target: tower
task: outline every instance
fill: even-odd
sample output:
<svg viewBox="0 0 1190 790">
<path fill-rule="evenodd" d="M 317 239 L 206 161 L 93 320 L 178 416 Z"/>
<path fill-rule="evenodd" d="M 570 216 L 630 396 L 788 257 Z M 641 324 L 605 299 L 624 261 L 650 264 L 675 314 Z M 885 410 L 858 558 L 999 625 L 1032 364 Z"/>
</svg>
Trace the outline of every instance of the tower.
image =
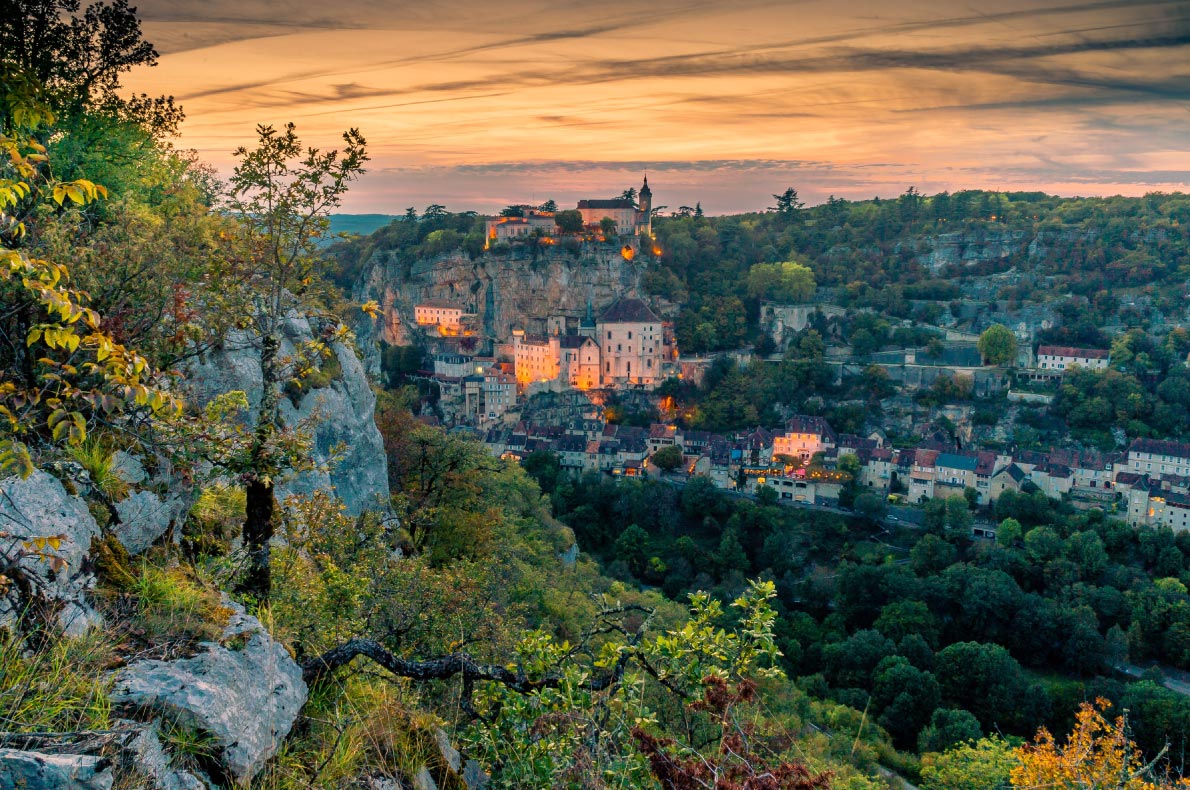
<svg viewBox="0 0 1190 790">
<path fill-rule="evenodd" d="M 645 174 L 643 184 L 638 194 L 639 200 L 639 209 L 643 216 L 641 224 L 643 225 L 646 233 L 651 237 L 651 224 L 652 194 Z"/>
</svg>

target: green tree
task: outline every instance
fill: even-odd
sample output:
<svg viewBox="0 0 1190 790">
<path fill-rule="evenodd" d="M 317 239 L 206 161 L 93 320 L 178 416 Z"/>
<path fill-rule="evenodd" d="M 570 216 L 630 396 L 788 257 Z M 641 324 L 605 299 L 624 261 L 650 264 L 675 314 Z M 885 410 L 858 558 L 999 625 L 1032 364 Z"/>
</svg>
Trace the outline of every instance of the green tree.
<svg viewBox="0 0 1190 790">
<path fill-rule="evenodd" d="M 682 465 L 684 458 L 683 454 L 680 448 L 674 445 L 668 445 L 657 450 L 652 457 L 652 463 L 664 471 L 672 471 Z"/>
<path fill-rule="evenodd" d="M 343 133 L 344 151 L 303 148 L 292 123 L 281 132 L 267 125 L 258 126 L 256 148 L 239 147 L 234 154 L 240 159 L 230 180 L 229 206 L 239 219 L 252 275 L 253 313 L 249 318 L 259 349 L 262 385 L 252 438 L 229 464 L 246 483 L 247 501 L 243 537 L 249 560 L 241 590 L 264 601 L 270 593 L 269 545 L 274 531 L 276 478 L 295 462 L 291 447 L 280 441 L 279 398 L 281 384 L 296 373 L 294 361 L 281 359 L 281 327 L 294 311 L 300 309 L 319 268 L 321 258 L 317 244 L 329 231 L 329 212 L 339 205 L 349 183 L 363 173 L 367 158 L 364 139 L 355 128 Z M 331 353 L 324 344 L 315 352 Z"/>
<path fill-rule="evenodd" d="M 938 708 L 932 713 L 929 724 L 921 731 L 918 740 L 918 751 L 923 754 L 929 752 L 943 752 L 957 745 L 978 740 L 983 735 L 978 720 L 968 711 L 961 709 Z"/>
<path fill-rule="evenodd" d="M 580 233 L 584 227 L 582 212 L 574 209 L 557 212 L 554 217 L 556 225 L 561 232 L 569 234 L 575 234 Z"/>
<path fill-rule="evenodd" d="M 617 235 L 617 225 L 614 219 L 607 217 L 602 217 L 599 222 L 600 230 L 605 239 L 609 240 Z"/>
<path fill-rule="evenodd" d="M 1001 324 L 993 324 L 980 335 L 977 344 L 978 350 L 988 364 L 995 365 L 1011 365 L 1016 358 L 1017 352 L 1017 342 L 1015 334 L 1007 327 Z"/>
<path fill-rule="evenodd" d="M 924 790 L 1008 790 L 1014 786 L 1010 780 L 1010 775 L 1017 761 L 1013 748 L 1001 738 L 993 736 L 970 743 L 964 743 L 953 747 L 942 753 L 928 753 L 922 757 L 921 786 Z"/>
<path fill-rule="evenodd" d="M 776 202 L 776 206 L 771 209 L 775 211 L 781 216 L 787 218 L 794 218 L 805 204 L 799 198 L 797 190 L 793 187 L 789 187 L 782 194 L 775 194 L 772 196 Z"/>
<path fill-rule="evenodd" d="M 796 303 L 809 301 L 813 297 L 816 285 L 813 271 L 808 267 L 793 260 L 779 263 L 758 263 L 750 267 L 748 275 L 747 286 L 748 295 L 754 299 L 769 300 L 785 303 Z"/>
</svg>

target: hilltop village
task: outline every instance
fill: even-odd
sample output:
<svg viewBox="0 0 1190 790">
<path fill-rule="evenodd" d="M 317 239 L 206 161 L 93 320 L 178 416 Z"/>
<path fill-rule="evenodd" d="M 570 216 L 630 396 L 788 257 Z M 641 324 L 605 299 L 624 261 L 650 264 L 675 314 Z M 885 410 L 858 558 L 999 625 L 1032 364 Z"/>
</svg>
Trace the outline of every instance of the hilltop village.
<svg viewBox="0 0 1190 790">
<path fill-rule="evenodd" d="M 851 508 L 860 492 L 885 504 L 920 507 L 932 500 L 962 497 L 975 509 L 989 508 L 1006 493 L 1066 499 L 1079 508 L 1104 508 L 1130 523 L 1190 529 L 1190 444 L 1140 437 L 1110 451 L 1062 448 L 1046 452 L 1007 444 L 972 428 L 972 409 L 945 405 L 919 409 L 911 398 L 947 388 L 1026 409 L 1051 405 L 1066 375 L 1110 369 L 1110 349 L 1047 344 L 1035 338 L 1057 322 L 1052 311 L 1035 311 L 1014 323 L 1011 358 L 991 360 L 980 349 L 980 334 L 940 325 L 928 345 L 903 350 L 863 353 L 854 348 L 827 346 L 824 359 L 836 379 L 880 375 L 894 400 L 911 403 L 911 417 L 893 426 L 889 413 L 860 420 L 861 433 L 839 432 L 822 415 L 786 414 L 783 425 L 715 432 L 684 427 L 669 392 L 676 385 L 697 386 L 716 362 L 777 364 L 787 357 L 791 342 L 813 328 L 849 315 L 829 289 L 818 289 L 809 302 L 761 301 L 759 321 L 770 347 L 691 355 L 678 348 L 675 304 L 640 293 L 596 304 L 589 297 L 581 314 L 517 315 L 505 336 L 486 337 L 474 304 L 458 299 L 427 298 L 413 304 L 411 320 L 426 351 L 425 365 L 409 375 L 432 388 L 437 413 L 424 416 L 425 421 L 477 435 L 493 455 L 524 460 L 535 453 L 554 453 L 562 470 L 625 477 L 656 476 L 679 483 L 696 476 L 708 477 L 720 489 L 754 495 L 767 486 L 787 505 Z M 646 178 L 638 193 L 612 200 L 583 200 L 571 212 L 519 206 L 484 221 L 486 248 L 522 249 L 576 237 L 614 250 L 630 265 L 639 252 L 658 252 L 652 233 L 652 193 Z M 662 417 L 646 424 L 627 424 L 619 416 L 627 408 Z"/>
</svg>

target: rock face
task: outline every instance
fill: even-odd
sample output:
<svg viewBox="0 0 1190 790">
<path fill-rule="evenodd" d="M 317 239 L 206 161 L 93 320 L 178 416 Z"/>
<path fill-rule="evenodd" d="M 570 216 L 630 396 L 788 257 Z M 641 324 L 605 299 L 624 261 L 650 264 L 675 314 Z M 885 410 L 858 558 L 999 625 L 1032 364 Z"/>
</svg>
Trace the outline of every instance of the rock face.
<svg viewBox="0 0 1190 790">
<path fill-rule="evenodd" d="M 362 364 L 351 347 L 335 342 L 331 347 L 342 372 L 328 386 L 306 391 L 295 406 L 286 396 L 281 398 L 281 418 L 288 427 L 309 420 L 314 440 L 313 457 L 320 465 L 329 463 L 329 471 L 303 472 L 289 477 L 277 487 L 278 500 L 291 493 L 307 493 L 317 490 L 334 490 L 351 515 L 387 505 L 388 494 L 386 457 L 381 436 L 374 420 L 375 399 Z M 203 405 L 216 396 L 234 390 L 247 393 L 253 415 L 259 404 L 263 386 L 258 353 L 249 334 L 233 331 L 222 347 L 191 367 L 187 372 L 186 386 L 192 399 Z M 311 325 L 305 317 L 293 315 L 283 325 L 281 357 L 292 356 L 301 344 L 314 338 Z"/>
<path fill-rule="evenodd" d="M 530 332 L 546 332 L 546 316 L 567 316 L 577 321 L 585 315 L 589 300 L 596 314 L 619 297 L 641 297 L 641 266 L 623 259 L 617 248 L 589 243 L 576 255 L 555 248 L 544 250 L 535 261 L 522 249 L 503 254 L 487 253 L 472 261 L 462 251 L 408 264 L 389 260 L 381 253 L 375 259 L 356 297 L 379 300 L 384 310 L 382 338 L 390 343 L 406 344 L 412 341 L 408 329 L 414 325 L 414 304 L 430 299 L 446 299 L 478 314 L 483 336 L 508 339 L 514 326 Z"/>
<path fill-rule="evenodd" d="M 7 749 L 0 749 L 0 790 L 111 790 L 114 781 L 110 763 L 106 758 L 83 755 L 63 755 Z"/>
<path fill-rule="evenodd" d="M 79 636 L 102 621 L 85 599 L 85 592 L 94 584 L 94 576 L 84 570 L 84 561 L 92 540 L 100 535 L 100 528 L 82 500 L 67 493 L 60 480 L 38 469 L 27 480 L 15 476 L 0 480 L 0 531 L 10 535 L 0 540 L 0 559 L 15 559 L 17 554 L 24 554 L 18 565 L 31 581 L 29 593 L 57 609 L 57 622 L 63 633 L 69 636 Z M 23 604 L 18 598 L 23 592 L 14 584 L 5 597 L 0 598 L 0 628 L 12 625 Z M 37 553 L 29 553 L 27 541 L 59 537 L 58 547 L 48 545 Z"/>
<path fill-rule="evenodd" d="M 203 642 L 204 652 L 193 657 L 169 662 L 153 660 L 135 663 L 115 674 L 111 695 L 113 704 L 135 711 L 144 711 L 209 735 L 218 749 L 219 761 L 229 779 L 245 787 L 277 751 L 306 700 L 307 692 L 300 668 L 281 644 L 274 641 L 255 618 L 244 614 L 241 609 L 232 616 L 219 644 Z"/>
<path fill-rule="evenodd" d="M 154 790 L 207 790 L 207 785 L 191 773 L 171 769 L 169 758 L 162 745 L 158 734 L 156 721 L 142 728 L 138 735 L 126 747 L 137 769 L 145 776 L 152 781 Z"/>
<path fill-rule="evenodd" d="M 151 491 L 143 490 L 132 493 L 114 505 L 121 521 L 110 528 L 129 554 L 134 556 L 146 550 L 175 523 L 183 517 L 187 508 L 187 502 L 175 495 L 159 496 Z"/>
</svg>

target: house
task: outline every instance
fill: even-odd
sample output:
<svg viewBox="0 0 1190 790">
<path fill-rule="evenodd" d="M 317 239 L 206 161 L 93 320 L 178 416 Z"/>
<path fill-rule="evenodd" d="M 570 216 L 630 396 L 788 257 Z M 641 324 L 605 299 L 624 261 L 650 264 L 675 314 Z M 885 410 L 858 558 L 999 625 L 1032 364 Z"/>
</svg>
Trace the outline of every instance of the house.
<svg viewBox="0 0 1190 790">
<path fill-rule="evenodd" d="M 456 334 L 460 331 L 465 313 L 464 308 L 448 300 L 432 299 L 417 303 L 414 308 L 415 322 L 421 326 L 437 326 L 442 334 Z"/>
<path fill-rule="evenodd" d="M 859 484 L 866 487 L 886 490 L 890 487 L 892 473 L 895 467 L 893 451 L 889 448 L 879 447 L 869 451 L 860 472 Z"/>
<path fill-rule="evenodd" d="M 1127 455 L 1127 467 L 1129 471 L 1139 474 L 1156 475 L 1170 474 L 1190 478 L 1190 444 L 1164 440 L 1144 439 L 1135 439 L 1129 447 Z"/>
<path fill-rule="evenodd" d="M 559 340 L 559 377 L 572 388 L 586 390 L 598 387 L 600 382 L 600 346 L 590 337 L 578 335 L 564 335 Z"/>
<path fill-rule="evenodd" d="M 989 502 L 995 502 L 1006 491 L 1011 491 L 1018 494 L 1028 480 L 1028 473 L 1014 462 L 1002 467 L 990 477 L 987 496 Z"/>
<path fill-rule="evenodd" d="M 654 386 L 662 379 L 662 364 L 664 357 L 662 321 L 644 301 L 634 298 L 622 298 L 607 307 L 598 319 L 596 336 L 600 352 L 601 386 L 635 385 Z"/>
<path fill-rule="evenodd" d="M 532 384 L 544 384 L 554 382 L 559 376 L 561 360 L 560 341 L 557 336 L 529 335 L 520 330 L 514 330 L 513 338 L 514 369 L 517 382 L 523 389 Z"/>
<path fill-rule="evenodd" d="M 1110 352 L 1106 350 L 1059 346 L 1043 345 L 1038 348 L 1036 364 L 1038 369 L 1045 371 L 1064 371 L 1074 365 L 1091 369 L 1107 369 L 1109 362 Z"/>
<path fill-rule="evenodd" d="M 506 242 L 534 237 L 552 239 L 556 232 L 554 213 L 539 211 L 535 209 L 525 209 L 520 217 L 496 217 L 486 220 L 485 227 L 486 237 L 489 245 L 494 242 Z"/>
<path fill-rule="evenodd" d="M 500 418 L 517 403 L 517 386 L 515 378 L 501 371 L 493 366 L 482 373 L 473 374 L 462 378 L 464 401 L 464 415 L 477 419 L 481 422 Z"/>
<path fill-rule="evenodd" d="M 815 454 L 837 447 L 837 437 L 830 425 L 821 417 L 797 415 L 787 421 L 782 434 L 774 436 L 772 453 L 773 457 L 781 455 L 800 458 L 803 463 L 808 463 Z"/>
<path fill-rule="evenodd" d="M 615 222 L 616 234 L 622 236 L 651 235 L 652 195 L 646 176 L 638 194 L 639 204 L 627 198 L 620 198 L 604 200 L 598 199 L 585 199 L 579 201 L 577 208 L 582 215 L 584 226 L 599 226 L 603 218 L 610 218 Z"/>
<path fill-rule="evenodd" d="M 918 448 L 912 452 L 912 460 L 909 473 L 908 497 L 911 502 L 920 503 L 933 498 L 935 494 L 935 481 L 937 472 L 936 463 L 940 453 L 936 450 Z"/>
<path fill-rule="evenodd" d="M 433 372 L 436 377 L 440 376 L 462 378 L 476 373 L 474 358 L 468 355 L 443 353 L 434 355 L 433 360 Z"/>
<path fill-rule="evenodd" d="M 962 496 L 967 488 L 976 488 L 976 471 L 979 464 L 977 457 L 944 452 L 938 454 L 935 459 L 934 496 L 941 497 Z"/>
</svg>

